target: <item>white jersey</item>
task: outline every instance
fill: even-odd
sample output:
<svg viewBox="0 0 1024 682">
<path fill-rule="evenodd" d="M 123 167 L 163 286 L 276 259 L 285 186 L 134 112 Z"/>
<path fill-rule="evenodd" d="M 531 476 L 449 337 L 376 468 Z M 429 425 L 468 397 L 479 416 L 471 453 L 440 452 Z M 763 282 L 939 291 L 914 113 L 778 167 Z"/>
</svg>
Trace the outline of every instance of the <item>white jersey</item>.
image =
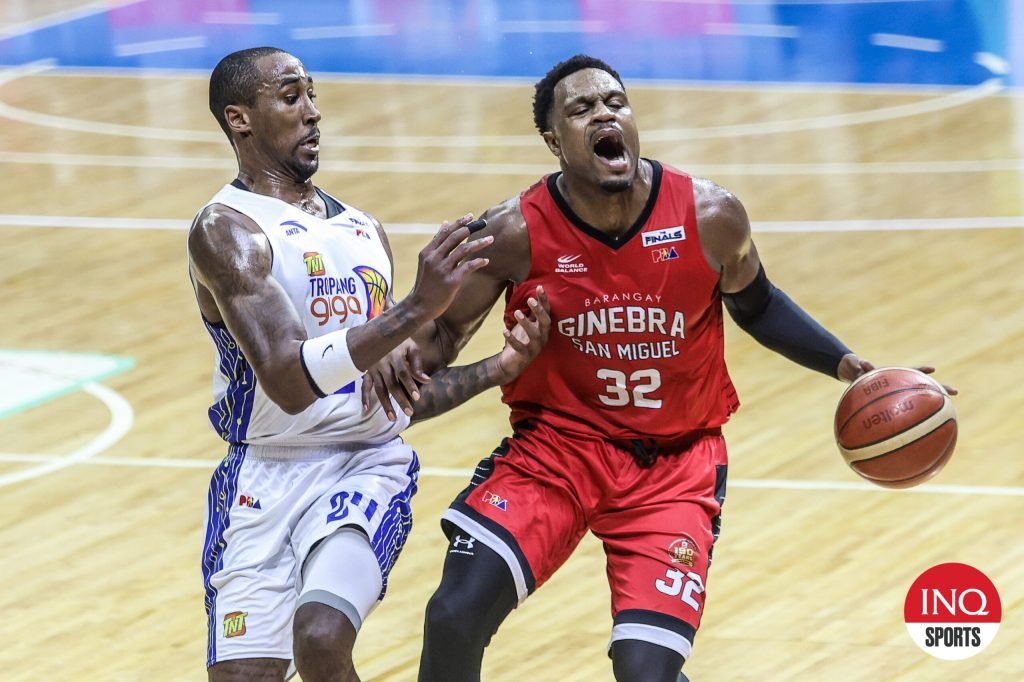
<svg viewBox="0 0 1024 682">
<path fill-rule="evenodd" d="M 207 203 L 227 206 L 251 218 L 265 233 L 272 250 L 272 275 L 290 298 L 310 338 L 363 324 L 383 311 L 392 283 L 392 266 L 372 220 L 361 211 L 339 204 L 342 212 L 322 220 L 274 197 L 253 193 L 230 184 L 225 186 Z M 292 446 L 305 446 L 335 443 L 384 443 L 396 437 L 409 423 L 409 418 L 396 408 L 397 422 L 390 422 L 378 403 L 368 415 L 362 412 L 360 379 L 317 401 L 300 414 L 289 415 L 269 399 L 226 326 L 203 320 L 218 352 L 214 372 L 214 403 L 208 411 L 213 429 L 228 443 Z"/>
</svg>

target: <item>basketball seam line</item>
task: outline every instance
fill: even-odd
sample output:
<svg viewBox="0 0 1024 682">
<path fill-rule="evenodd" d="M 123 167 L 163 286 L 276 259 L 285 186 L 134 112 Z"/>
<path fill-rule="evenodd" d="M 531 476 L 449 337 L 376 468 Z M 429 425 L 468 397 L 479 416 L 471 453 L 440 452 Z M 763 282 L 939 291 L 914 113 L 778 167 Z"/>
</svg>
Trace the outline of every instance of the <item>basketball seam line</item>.
<svg viewBox="0 0 1024 682">
<path fill-rule="evenodd" d="M 904 444 L 893 450 L 863 459 L 852 461 L 850 465 L 870 462 L 897 453 L 904 449 L 937 432 L 951 422 L 956 422 L 955 418 L 951 417 L 937 426 L 932 430 Z"/>
<path fill-rule="evenodd" d="M 919 386 L 901 388 L 879 396 L 866 403 L 856 410 L 836 431 L 837 440 L 842 432 L 861 412 L 875 403 L 887 397 L 901 393 L 915 391 L 913 392 L 929 391 L 937 393 L 941 396 L 946 395 L 933 386 L 924 385 Z M 857 445 L 857 449 L 876 444 L 901 433 L 913 427 L 912 426 L 874 442 Z M 937 410 L 927 416 L 930 417 L 942 410 L 942 406 Z"/>
</svg>

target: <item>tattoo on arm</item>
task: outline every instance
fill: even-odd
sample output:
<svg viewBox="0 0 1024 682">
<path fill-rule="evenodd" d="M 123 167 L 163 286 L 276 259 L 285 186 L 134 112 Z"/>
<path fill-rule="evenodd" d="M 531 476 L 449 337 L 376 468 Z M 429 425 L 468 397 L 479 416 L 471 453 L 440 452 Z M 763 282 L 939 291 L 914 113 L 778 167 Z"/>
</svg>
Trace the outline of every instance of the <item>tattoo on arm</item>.
<svg viewBox="0 0 1024 682">
<path fill-rule="evenodd" d="M 443 369 L 432 375 L 429 383 L 420 386 L 420 399 L 414 403 L 415 411 L 411 421 L 416 422 L 436 416 L 454 408 L 487 389 L 500 385 L 501 378 L 496 355 L 469 365 Z"/>
</svg>

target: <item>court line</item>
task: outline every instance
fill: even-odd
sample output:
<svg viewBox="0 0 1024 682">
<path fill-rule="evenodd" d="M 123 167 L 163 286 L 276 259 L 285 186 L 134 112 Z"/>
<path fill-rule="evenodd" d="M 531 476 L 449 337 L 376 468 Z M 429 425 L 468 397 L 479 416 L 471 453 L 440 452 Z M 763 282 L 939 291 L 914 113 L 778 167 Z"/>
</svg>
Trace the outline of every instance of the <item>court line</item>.
<svg viewBox="0 0 1024 682">
<path fill-rule="evenodd" d="M 387 36 L 395 35 L 398 29 L 392 24 L 358 24 L 356 25 L 338 25 L 294 28 L 290 30 L 289 34 L 292 39 L 300 41 L 330 39 Z"/>
<path fill-rule="evenodd" d="M 125 57 L 203 48 L 207 46 L 208 40 L 206 36 L 191 36 L 113 45 L 114 56 Z"/>
<path fill-rule="evenodd" d="M 800 35 L 799 27 L 779 24 L 749 24 L 727 23 L 708 23 L 704 25 L 704 35 L 721 36 L 732 36 L 789 39 L 797 39 Z"/>
<path fill-rule="evenodd" d="M 885 33 L 874 33 L 869 36 L 869 42 L 876 46 L 934 53 L 945 51 L 945 42 L 941 40 L 899 34 Z"/>
<path fill-rule="evenodd" d="M 135 367 L 135 362 L 132 358 L 98 353 L 76 353 L 75 355 L 84 356 L 101 357 L 105 359 L 112 359 L 116 361 L 115 365 L 109 370 L 71 382 L 51 392 L 37 397 L 32 400 L 20 403 L 5 410 L 0 410 L 0 419 L 4 419 L 21 412 L 77 391 L 88 385 L 95 384 L 130 370 Z M 11 349 L 1 349 L 7 354 L 30 354 L 37 351 L 23 351 Z M 65 376 L 60 375 L 56 372 L 49 372 L 63 380 Z"/>
<path fill-rule="evenodd" d="M 208 11 L 203 13 L 201 21 L 205 24 L 216 25 L 279 25 L 281 21 L 281 14 L 273 12 L 215 11 Z"/>
<path fill-rule="evenodd" d="M 28 460 L 41 462 L 38 466 L 0 476 L 0 487 L 6 486 L 40 477 L 76 464 L 86 463 L 115 444 L 131 430 L 134 420 L 134 413 L 130 404 L 117 392 L 101 384 L 92 383 L 82 386 L 82 390 L 102 401 L 110 412 L 110 421 L 105 430 L 87 444 L 64 456 L 53 456 L 44 460 Z"/>
<path fill-rule="evenodd" d="M 598 20 L 583 20 L 579 21 L 569 20 L 534 20 L 532 21 L 503 21 L 496 24 L 498 33 L 514 34 L 551 33 L 605 33 L 608 28 L 607 22 Z"/>
<path fill-rule="evenodd" d="M 782 479 L 737 479 L 728 481 L 729 488 L 791 491 L 796 490 L 819 491 L 867 492 L 933 494 L 944 494 L 984 496 L 1024 497 L 1024 486 L 984 486 L 941 484 L 928 483 L 911 489 L 895 490 L 860 482 L 818 481 Z M 73 463 L 103 466 L 142 468 L 198 469 L 215 469 L 222 461 L 213 459 L 177 458 L 105 457 L 99 456 Z M 0 462 L 17 463 L 47 463 L 65 458 L 58 455 L 15 453 L 0 453 Z M 469 479 L 473 474 L 473 469 L 448 467 L 423 467 L 420 475 L 432 477 Z"/>
<path fill-rule="evenodd" d="M 700 140 L 752 136 L 856 126 L 924 115 L 962 106 L 994 95 L 1004 89 L 1002 78 L 995 77 L 977 85 L 920 101 L 869 110 L 814 117 L 691 128 L 646 130 L 644 140 L 673 142 L 695 139 Z M 176 129 L 94 121 L 31 111 L 0 101 L 0 117 L 30 125 L 71 131 L 115 136 L 180 141 L 208 142 L 220 140 L 220 132 Z M 537 145 L 537 135 L 480 135 L 372 136 L 338 135 L 331 143 L 336 146 L 345 147 L 408 148 L 413 147 L 520 147 Z M 10 70 L 0 76 L 0 84 L 28 74 L 52 68 L 53 63 L 40 61 Z"/>
<path fill-rule="evenodd" d="M 145 0 L 98 0 L 75 7 L 62 10 L 30 20 L 6 26 L 0 26 L 0 42 L 9 38 L 30 33 L 66 23 L 97 14 L 103 14 L 113 10 L 147 1 Z"/>
<path fill-rule="evenodd" d="M 829 93 L 863 95 L 936 96 L 963 90 L 964 85 L 942 84 L 815 82 L 752 81 L 647 78 L 629 78 L 630 89 L 769 92 L 807 94 Z M 319 71 L 315 73 L 318 81 L 344 84 L 363 83 L 378 85 L 435 85 L 451 87 L 506 88 L 512 86 L 532 87 L 537 79 L 524 76 L 437 74 L 341 72 Z M 53 69 L 38 75 L 46 77 L 133 78 L 191 79 L 209 81 L 209 70 L 167 67 L 109 66 L 85 66 L 55 65 Z M 976 60 L 997 75 L 1006 75 L 1009 71 L 1009 62 L 988 53 L 977 53 Z M 1024 87 L 1004 84 L 1003 90 L 996 95 L 1019 98 L 1024 95 Z"/>
<path fill-rule="evenodd" d="M 1024 228 L 1024 216 L 991 217 L 866 219 L 854 220 L 794 221 L 753 221 L 754 233 L 827 233 L 897 231 L 935 231 L 989 229 L 1013 229 Z M 0 227 L 92 229 L 134 230 L 187 230 L 192 222 L 187 219 L 157 219 L 149 218 L 0 214 Z M 389 234 L 434 235 L 440 224 L 428 223 L 392 223 L 384 225 Z"/>
<path fill-rule="evenodd" d="M 1024 171 L 1024 159 L 965 160 L 870 162 L 772 163 L 726 164 L 679 163 L 666 162 L 686 169 L 694 175 L 713 177 L 857 175 L 910 174 L 956 174 Z M 229 156 L 210 157 L 202 156 L 153 156 L 0 151 L 0 163 L 31 165 L 81 166 L 200 170 L 235 170 L 238 164 Z M 518 175 L 536 178 L 556 169 L 550 164 L 410 161 L 373 161 L 336 159 L 320 161 L 320 171 L 343 173 L 467 174 L 472 175 Z"/>
</svg>

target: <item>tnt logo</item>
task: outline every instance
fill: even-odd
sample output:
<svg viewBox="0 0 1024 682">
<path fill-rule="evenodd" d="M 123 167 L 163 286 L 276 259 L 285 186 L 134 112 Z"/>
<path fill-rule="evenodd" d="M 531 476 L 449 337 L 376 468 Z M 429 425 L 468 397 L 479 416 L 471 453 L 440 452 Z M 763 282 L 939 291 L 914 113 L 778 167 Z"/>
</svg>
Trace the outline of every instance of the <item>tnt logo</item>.
<svg viewBox="0 0 1024 682">
<path fill-rule="evenodd" d="M 225 615 L 223 623 L 225 638 L 238 637 L 246 634 L 246 627 L 245 620 L 247 616 L 247 612 L 241 612 L 237 611 Z"/>
<path fill-rule="evenodd" d="M 678 259 L 679 257 L 678 253 L 675 247 L 663 247 L 651 251 L 652 259 L 654 263 Z"/>
<path fill-rule="evenodd" d="M 507 511 L 507 504 L 508 500 L 500 497 L 500 496 L 489 491 L 485 491 L 482 496 L 482 501 L 503 511 Z"/>
<path fill-rule="evenodd" d="M 906 627 L 915 643 L 928 654 L 944 660 L 958 660 L 970 657 L 980 652 L 994 639 L 1001 621 L 1001 602 L 995 586 L 983 572 L 971 566 L 960 563 L 944 563 L 928 569 L 915 580 L 907 594 L 904 607 Z"/>
<path fill-rule="evenodd" d="M 244 506 L 249 508 L 258 509 L 262 509 L 259 499 L 249 496 L 243 495 L 239 496 L 238 506 Z"/>
<path fill-rule="evenodd" d="M 307 271 L 307 275 L 311 277 L 317 276 L 321 276 L 325 274 L 325 267 L 323 259 L 319 252 L 304 252 L 303 257 Z"/>
</svg>

